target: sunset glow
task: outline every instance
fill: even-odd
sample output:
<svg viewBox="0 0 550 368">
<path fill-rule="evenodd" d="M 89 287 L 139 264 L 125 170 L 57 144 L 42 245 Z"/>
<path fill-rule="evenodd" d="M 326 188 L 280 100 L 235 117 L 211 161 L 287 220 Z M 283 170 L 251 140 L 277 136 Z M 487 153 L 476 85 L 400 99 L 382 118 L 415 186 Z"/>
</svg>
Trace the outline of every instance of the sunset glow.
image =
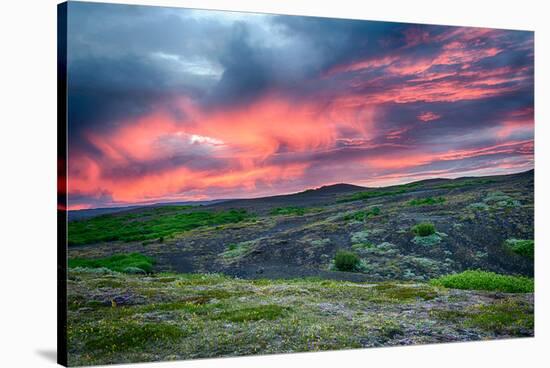
<svg viewBox="0 0 550 368">
<path fill-rule="evenodd" d="M 104 207 L 143 203 L 253 197 L 290 193 L 334 183 L 380 186 L 436 177 L 502 174 L 522 171 L 534 168 L 533 37 L 532 32 L 249 14 L 242 14 L 237 18 L 223 12 L 78 3 L 69 3 L 69 131 L 68 180 L 69 209 Z"/>
</svg>

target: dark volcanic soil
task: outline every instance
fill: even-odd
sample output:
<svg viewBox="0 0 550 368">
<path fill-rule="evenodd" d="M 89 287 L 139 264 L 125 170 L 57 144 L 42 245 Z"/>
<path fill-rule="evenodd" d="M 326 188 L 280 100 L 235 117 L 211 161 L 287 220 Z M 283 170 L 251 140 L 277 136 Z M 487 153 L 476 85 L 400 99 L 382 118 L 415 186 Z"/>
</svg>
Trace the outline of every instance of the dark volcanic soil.
<svg viewBox="0 0 550 368">
<path fill-rule="evenodd" d="M 533 261 L 510 252 L 504 243 L 507 239 L 533 239 L 533 183 L 534 171 L 519 174 L 491 177 L 425 181 L 414 185 L 373 190 L 342 184 L 291 195 L 257 199 L 227 201 L 207 206 L 212 210 L 243 208 L 257 216 L 252 220 L 235 224 L 200 228 L 180 234 L 163 242 L 139 243 L 127 243 L 113 242 L 69 248 L 70 257 L 97 257 L 134 251 L 150 255 L 156 258 L 156 271 L 197 272 L 220 272 L 245 278 L 285 278 L 308 276 L 355 281 L 400 280 L 423 281 L 436 276 L 466 269 L 478 268 L 508 274 L 533 275 Z M 338 249 L 353 249 L 362 259 L 361 272 L 334 272 L 331 262 Z M 402 193 L 347 202 L 340 201 L 352 193 L 363 191 L 397 191 Z M 411 227 L 421 222 L 432 222 L 438 233 L 428 237 L 419 238 L 411 231 Z M 305 214 L 283 215 L 270 215 L 271 209 L 288 206 L 305 208 Z M 410 205 L 410 200 L 443 197 L 445 202 L 431 205 Z M 359 211 L 371 211 L 375 206 L 380 209 L 379 214 L 362 219 L 353 216 Z"/>
</svg>

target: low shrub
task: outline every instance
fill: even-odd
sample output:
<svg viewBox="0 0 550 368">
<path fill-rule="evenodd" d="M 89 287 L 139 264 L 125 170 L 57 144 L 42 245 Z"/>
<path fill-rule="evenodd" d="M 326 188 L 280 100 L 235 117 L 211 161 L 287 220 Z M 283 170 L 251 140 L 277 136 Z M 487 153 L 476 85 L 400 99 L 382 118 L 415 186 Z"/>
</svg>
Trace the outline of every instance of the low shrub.
<svg viewBox="0 0 550 368">
<path fill-rule="evenodd" d="M 514 239 L 507 239 L 505 244 L 512 252 L 524 257 L 531 258 L 529 259 L 534 259 L 534 240 Z"/>
<path fill-rule="evenodd" d="M 425 222 L 427 223 L 420 223 L 416 225 L 412 228 L 413 233 L 417 235 L 422 237 L 427 236 L 434 234 L 436 230 L 434 224 Z"/>
<path fill-rule="evenodd" d="M 344 271 L 348 272 L 356 270 L 360 263 L 360 258 L 353 252 L 342 250 L 338 250 L 335 256 L 334 263 L 337 270 Z"/>
<path fill-rule="evenodd" d="M 526 293 L 534 291 L 534 279 L 522 276 L 513 276 L 478 270 L 468 270 L 458 274 L 447 275 L 431 280 L 430 283 L 437 286 L 443 286 L 449 288 L 472 290 L 479 290 L 496 291 L 514 293 Z"/>
</svg>

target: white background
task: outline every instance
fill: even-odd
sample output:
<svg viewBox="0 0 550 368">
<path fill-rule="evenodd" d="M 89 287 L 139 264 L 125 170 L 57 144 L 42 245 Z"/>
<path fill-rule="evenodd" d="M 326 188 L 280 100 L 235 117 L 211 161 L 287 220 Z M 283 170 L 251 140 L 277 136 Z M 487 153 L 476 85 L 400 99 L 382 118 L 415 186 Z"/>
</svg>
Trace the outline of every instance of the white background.
<svg viewBox="0 0 550 368">
<path fill-rule="evenodd" d="M 0 199 L 0 367 L 46 367 L 55 365 L 56 337 L 56 0 L 18 1 L 1 1 L 0 44 Z M 546 365 L 550 343 L 549 302 L 549 203 L 549 128 L 547 124 L 550 100 L 549 81 L 549 12 L 544 9 L 545 1 L 419 0 L 354 1 L 350 0 L 325 1 L 319 0 L 254 0 L 144 1 L 128 0 L 132 3 L 251 11 L 364 19 L 535 30 L 536 50 L 536 217 L 536 338 L 528 339 L 328 352 L 147 364 L 139 365 L 145 367 L 309 367 L 392 366 L 421 367 L 535 367 Z"/>
</svg>

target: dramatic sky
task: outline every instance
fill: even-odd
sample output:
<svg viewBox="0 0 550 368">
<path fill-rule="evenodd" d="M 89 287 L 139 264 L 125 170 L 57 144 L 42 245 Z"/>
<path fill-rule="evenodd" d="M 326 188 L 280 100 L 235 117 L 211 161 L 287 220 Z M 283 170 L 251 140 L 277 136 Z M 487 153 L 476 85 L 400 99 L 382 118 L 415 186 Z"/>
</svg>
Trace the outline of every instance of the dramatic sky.
<svg viewBox="0 0 550 368">
<path fill-rule="evenodd" d="M 340 182 L 369 186 L 383 186 L 428 178 L 488 175 L 523 171 L 533 167 L 534 111 L 534 48 L 532 32 L 348 20 L 73 2 L 69 3 L 68 38 L 69 147 L 68 174 L 69 209 L 157 202 L 264 196 L 292 192 Z"/>
</svg>

